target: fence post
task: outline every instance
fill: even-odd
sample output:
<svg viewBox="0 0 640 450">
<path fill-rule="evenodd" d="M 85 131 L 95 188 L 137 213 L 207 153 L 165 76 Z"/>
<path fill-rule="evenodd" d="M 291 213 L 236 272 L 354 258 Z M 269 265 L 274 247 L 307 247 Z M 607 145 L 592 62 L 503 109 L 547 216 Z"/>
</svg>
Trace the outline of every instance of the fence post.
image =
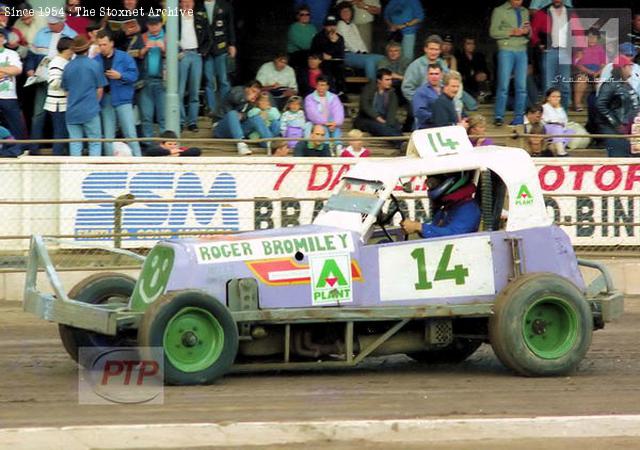
<svg viewBox="0 0 640 450">
<path fill-rule="evenodd" d="M 114 248 L 121 248 L 122 232 L 122 208 L 129 205 L 133 204 L 135 201 L 135 195 L 128 193 L 118 196 L 114 201 L 114 205 L 115 209 L 114 214 L 114 224 L 113 228 L 114 236 Z"/>
</svg>

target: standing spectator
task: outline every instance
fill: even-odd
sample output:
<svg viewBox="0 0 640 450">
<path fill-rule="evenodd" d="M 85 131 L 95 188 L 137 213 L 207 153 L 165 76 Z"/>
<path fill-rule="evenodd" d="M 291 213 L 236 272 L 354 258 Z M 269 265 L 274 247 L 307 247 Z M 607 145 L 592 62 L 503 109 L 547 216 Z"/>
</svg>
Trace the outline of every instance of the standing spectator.
<svg viewBox="0 0 640 450">
<path fill-rule="evenodd" d="M 54 12 L 47 17 L 47 26 L 39 30 L 36 35 L 32 44 L 31 50 L 25 60 L 25 68 L 27 76 L 30 77 L 35 74 L 38 67 L 42 64 L 46 67 L 57 53 L 57 44 L 61 37 L 75 38 L 78 34 L 65 24 L 65 16 Z M 41 139 L 44 133 L 45 119 L 46 115 L 44 109 L 44 105 L 47 94 L 47 86 L 44 79 L 35 85 L 34 104 L 31 125 L 31 132 L 30 137 L 33 139 Z M 38 154 L 39 144 L 32 144 L 29 151 L 33 154 Z M 47 60 L 43 60 L 46 56 Z"/>
<path fill-rule="evenodd" d="M 543 107 L 543 120 L 545 124 L 545 133 L 553 135 L 567 135 L 574 134 L 573 130 L 567 128 L 568 120 L 567 114 L 561 103 L 561 91 L 557 88 L 551 88 L 545 93 L 546 101 Z M 569 139 L 564 137 L 551 138 L 549 146 L 554 156 L 568 156 L 566 149 Z"/>
<path fill-rule="evenodd" d="M 21 58 L 26 58 L 30 47 L 33 42 L 38 31 L 47 25 L 45 17 L 39 14 L 35 14 L 33 7 L 28 3 L 25 2 L 19 5 L 21 15 L 14 24 L 13 31 L 19 32 L 20 39 L 19 42 L 18 52 Z"/>
<path fill-rule="evenodd" d="M 632 75 L 633 65 L 631 58 L 620 54 L 614 62 L 612 76 L 602 84 L 596 102 L 597 115 L 596 119 L 601 134 L 629 134 L 634 119 L 640 112 L 640 98 L 629 82 Z M 630 157 L 630 142 L 626 139 L 605 139 L 605 144 L 609 157 Z"/>
<path fill-rule="evenodd" d="M 331 5 L 331 0 L 295 0 L 294 7 L 297 8 L 301 8 L 303 5 L 307 7 L 310 14 L 310 20 L 314 27 L 318 30 L 322 29 L 323 23 L 329 12 L 329 9 Z"/>
<path fill-rule="evenodd" d="M 162 27 L 162 20 L 160 16 L 147 16 L 147 23 L 148 31 L 142 35 L 145 46 L 140 53 L 144 58 L 144 62 L 142 76 L 143 86 L 140 92 L 138 105 L 140 109 L 143 137 L 154 137 L 153 125 L 155 120 L 159 126 L 161 134 L 165 129 L 165 90 L 163 77 L 164 71 L 164 59 L 166 47 L 165 33 Z"/>
<path fill-rule="evenodd" d="M 502 127 L 506 108 L 507 98 L 511 75 L 514 77 L 515 92 L 514 119 L 511 124 L 516 125 L 522 124 L 527 95 L 526 83 L 527 79 L 527 47 L 529 39 L 530 29 L 529 15 L 528 10 L 522 7 L 523 0 L 509 0 L 502 5 L 493 9 L 490 28 L 490 36 L 498 42 L 497 86 L 494 124 Z"/>
<path fill-rule="evenodd" d="M 217 103 L 216 93 L 221 100 L 225 98 L 231 87 L 228 79 L 227 66 L 227 57 L 235 58 L 237 51 L 235 46 L 236 40 L 232 6 L 226 0 L 204 0 L 204 7 L 209 23 L 209 34 L 211 38 L 211 44 L 208 56 L 204 59 L 205 96 L 210 115 L 215 115 Z"/>
<path fill-rule="evenodd" d="M 3 47 L 7 41 L 8 30 L 0 27 L 0 118 L 9 130 L 12 136 L 18 139 L 26 139 L 27 135 L 16 93 L 16 76 L 20 75 L 22 71 L 22 63 L 17 52 Z"/>
<path fill-rule="evenodd" d="M 87 28 L 90 25 L 91 21 L 86 15 L 82 14 L 82 9 L 81 0 L 66 0 L 65 4 L 66 18 L 66 24 L 78 34 L 88 37 Z"/>
<path fill-rule="evenodd" d="M 377 70 L 375 82 L 370 82 L 362 91 L 360 97 L 360 102 L 359 113 L 354 123 L 357 128 L 376 136 L 403 136 L 396 117 L 398 105 L 398 100 L 392 85 L 392 75 L 390 70 L 382 68 Z M 402 142 L 400 141 L 393 141 L 393 145 L 400 149 Z"/>
<path fill-rule="evenodd" d="M 71 48 L 73 44 L 73 39 L 63 37 L 59 41 L 57 47 L 58 53 L 49 64 L 48 69 L 48 89 L 44 109 L 51 118 L 53 126 L 53 139 L 64 139 L 68 138 L 65 114 L 67 106 L 67 97 L 65 92 L 62 88 L 62 77 L 66 66 L 74 54 Z M 66 152 L 66 145 L 62 143 L 57 142 L 53 144 L 53 154 L 56 156 L 64 156 Z"/>
<path fill-rule="evenodd" d="M 455 108 L 454 99 L 458 93 L 461 87 L 461 77 L 459 73 L 455 71 L 451 71 L 444 75 L 442 93 L 432 105 L 432 114 L 431 119 L 428 124 L 428 128 L 458 125 L 468 129 L 468 124 L 466 119 L 461 120 Z"/>
<path fill-rule="evenodd" d="M 372 51 L 374 51 L 373 44 L 373 22 L 375 21 L 375 17 L 381 13 L 381 6 L 379 0 L 347 0 L 354 7 L 354 16 L 353 21 L 356 25 L 359 31 L 359 33 L 366 47 Z"/>
<path fill-rule="evenodd" d="M 531 31 L 531 42 L 534 48 L 542 53 L 540 64 L 543 72 L 544 90 L 546 91 L 552 87 L 557 87 L 561 90 L 563 101 L 563 108 L 568 109 L 571 96 L 571 82 L 570 84 L 572 58 L 573 36 L 582 31 L 578 29 L 579 19 L 574 12 L 565 6 L 565 0 L 551 0 L 551 4 L 537 11 L 532 18 Z"/>
<path fill-rule="evenodd" d="M 116 49 L 112 35 L 105 30 L 101 30 L 97 36 L 100 53 L 95 59 L 99 64 L 109 83 L 105 88 L 101 103 L 101 114 L 104 137 L 108 139 L 115 139 L 117 124 L 124 138 L 137 138 L 133 109 L 133 103 L 135 84 L 139 75 L 136 64 L 133 58 L 123 51 Z M 142 156 L 139 141 L 127 142 L 131 148 L 133 156 Z M 107 141 L 104 145 L 104 156 L 113 156 L 113 144 Z"/>
<path fill-rule="evenodd" d="M 493 145 L 493 140 L 490 138 L 484 137 L 486 134 L 487 125 L 487 121 L 485 117 L 481 114 L 472 114 L 468 120 L 468 128 L 467 132 L 470 138 L 470 141 L 474 147 Z"/>
<path fill-rule="evenodd" d="M 184 14 L 180 19 L 179 87 L 181 124 L 186 126 L 191 131 L 198 131 L 197 122 L 199 110 L 199 95 L 203 66 L 203 56 L 208 55 L 210 43 L 209 25 L 206 13 L 203 9 L 194 9 L 194 0 L 181 0 L 180 8 L 185 11 L 192 11 L 192 14 Z M 184 107 L 185 92 L 188 92 L 188 107 Z"/>
<path fill-rule="evenodd" d="M 248 117 L 248 113 L 257 99 L 263 86 L 256 80 L 252 80 L 243 86 L 237 86 L 232 88 L 227 95 L 222 106 L 224 115 L 222 119 L 215 125 L 213 132 L 214 137 L 219 138 L 231 138 L 239 140 L 246 138 L 252 132 L 257 131 L 260 138 L 271 138 L 273 135 L 260 115 Z M 250 155 L 252 152 L 244 141 L 237 143 L 237 151 L 240 156 Z M 261 146 L 267 148 L 269 153 L 271 142 L 267 143 L 262 143 Z"/>
<path fill-rule="evenodd" d="M 288 98 L 297 94 L 298 88 L 296 79 L 296 75 L 292 67 L 288 66 L 288 56 L 284 53 L 279 53 L 272 61 L 264 63 L 257 72 L 256 79 L 263 85 L 263 90 L 269 92 L 276 104 L 279 110 L 284 106 Z"/>
<path fill-rule="evenodd" d="M 371 82 L 375 79 L 377 63 L 385 57 L 381 55 L 369 53 L 369 49 L 360 36 L 359 30 L 353 21 L 354 13 L 353 7 L 350 3 L 345 1 L 338 4 L 337 8 L 339 19 L 337 31 L 344 39 L 345 45 L 345 63 L 347 66 L 364 70 L 366 76 Z"/>
<path fill-rule="evenodd" d="M 442 76 L 442 68 L 437 64 L 429 64 L 427 71 L 427 83 L 419 87 L 416 92 L 413 99 L 413 114 L 415 118 L 415 129 L 423 129 L 429 127 L 432 120 L 432 108 L 434 103 L 441 96 Z"/>
<path fill-rule="evenodd" d="M 595 79 L 600 77 L 601 72 L 606 63 L 606 51 L 603 45 L 599 43 L 600 34 L 597 29 L 592 28 L 587 31 L 587 46 L 585 49 L 578 51 L 574 63 L 575 68 L 577 71 L 577 78 L 575 86 L 574 99 L 574 107 L 576 111 L 584 111 L 584 99 L 587 89 L 595 84 Z"/>
<path fill-rule="evenodd" d="M 465 88 L 469 93 L 481 102 L 490 95 L 489 78 L 489 72 L 485 56 L 481 53 L 476 51 L 476 42 L 474 37 L 465 37 L 463 44 L 463 51 L 458 54 L 457 58 L 458 66 L 458 70 L 461 74 Z"/>
<path fill-rule="evenodd" d="M 299 94 L 304 97 L 314 91 L 316 87 L 317 80 L 320 76 L 324 76 L 329 80 L 330 86 L 336 86 L 331 76 L 322 69 L 322 56 L 318 54 L 311 54 L 308 58 L 307 67 L 297 73 L 297 79 Z M 335 89 L 331 90 L 335 93 Z"/>
<path fill-rule="evenodd" d="M 345 84 L 344 77 L 344 69 L 345 47 L 344 39 L 341 35 L 337 33 L 337 20 L 335 16 L 330 15 L 325 19 L 323 30 L 317 33 L 313 39 L 311 49 L 312 53 L 321 55 L 323 59 L 321 66 L 323 73 L 327 73 L 332 78 L 339 96 L 343 96 Z"/>
<path fill-rule="evenodd" d="M 92 59 L 99 54 L 99 49 L 97 43 L 97 35 L 99 31 L 103 27 L 98 23 L 93 23 L 87 26 L 87 30 L 88 38 L 90 45 L 88 57 Z"/>
<path fill-rule="evenodd" d="M 449 34 L 444 35 L 441 50 L 441 56 L 447 65 L 450 70 L 458 70 L 458 64 L 457 59 L 455 55 L 453 35 Z"/>
<path fill-rule="evenodd" d="M 283 137 L 290 138 L 303 138 L 307 126 L 306 117 L 302 108 L 302 98 L 298 96 L 291 96 L 288 100 L 280 120 L 281 128 L 280 133 Z M 298 141 L 288 141 L 288 145 L 290 148 L 294 148 Z"/>
<path fill-rule="evenodd" d="M 326 140 L 326 136 L 327 132 L 324 125 L 312 125 L 309 137 L 310 141 L 301 141 L 297 143 L 294 149 L 294 156 L 299 157 L 328 157 L 332 156 L 330 147 Z"/>
<path fill-rule="evenodd" d="M 75 58 L 66 65 L 62 77 L 62 88 L 67 92 L 67 106 L 65 115 L 68 133 L 71 139 L 79 139 L 84 137 L 94 139 L 102 139 L 102 128 L 100 118 L 100 100 L 103 94 L 103 89 L 107 84 L 103 69 L 97 61 L 87 58 L 90 45 L 86 38 L 79 36 L 74 39 L 71 49 L 75 54 Z M 89 141 L 89 156 L 101 156 L 102 143 Z M 82 156 L 82 142 L 71 142 L 69 148 L 70 156 Z"/>
<path fill-rule="evenodd" d="M 318 30 L 314 25 L 310 23 L 310 11 L 308 6 L 304 5 L 297 8 L 296 15 L 296 21 L 289 27 L 287 37 L 287 49 L 291 66 L 297 71 L 305 67 L 311 46 L 312 41 Z"/>
<path fill-rule="evenodd" d="M 424 11 L 419 0 L 390 0 L 384 10 L 383 15 L 389 31 L 394 39 L 392 40 L 399 40 L 393 35 L 401 34 L 402 52 L 404 56 L 410 59 L 414 58 L 415 45 L 418 26 L 424 19 Z"/>
<path fill-rule="evenodd" d="M 320 77 L 317 81 L 316 90 L 305 98 L 304 109 L 308 120 L 314 125 L 323 125 L 327 130 L 329 138 L 339 138 L 341 135 L 341 127 L 344 121 L 344 107 L 338 96 L 329 91 L 329 83 L 326 78 Z M 341 150 L 340 144 L 334 141 L 332 145 Z"/>
<path fill-rule="evenodd" d="M 402 91 L 406 99 L 411 102 L 416 91 L 424 82 L 425 76 L 429 65 L 437 64 L 441 67 L 443 74 L 449 70 L 445 62 L 440 56 L 441 52 L 442 40 L 439 35 L 431 35 L 425 41 L 423 49 L 424 55 L 416 59 L 407 67 L 402 84 Z"/>
<path fill-rule="evenodd" d="M 342 157 L 352 157 L 354 158 L 367 157 L 371 156 L 371 151 L 363 146 L 363 140 L 362 142 L 363 133 L 358 129 L 352 129 L 347 133 L 347 137 L 351 139 L 358 139 L 356 140 L 350 140 L 347 145 L 339 156 Z"/>
</svg>

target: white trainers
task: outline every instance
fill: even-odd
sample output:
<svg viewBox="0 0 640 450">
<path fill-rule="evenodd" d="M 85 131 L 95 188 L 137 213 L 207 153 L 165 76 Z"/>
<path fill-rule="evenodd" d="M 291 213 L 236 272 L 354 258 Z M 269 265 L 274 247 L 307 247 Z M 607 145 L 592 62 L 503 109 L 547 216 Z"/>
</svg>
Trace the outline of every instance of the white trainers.
<svg viewBox="0 0 640 450">
<path fill-rule="evenodd" d="M 243 156 L 251 155 L 253 153 L 252 152 L 247 144 L 243 142 L 237 143 L 237 147 L 238 155 Z"/>
</svg>

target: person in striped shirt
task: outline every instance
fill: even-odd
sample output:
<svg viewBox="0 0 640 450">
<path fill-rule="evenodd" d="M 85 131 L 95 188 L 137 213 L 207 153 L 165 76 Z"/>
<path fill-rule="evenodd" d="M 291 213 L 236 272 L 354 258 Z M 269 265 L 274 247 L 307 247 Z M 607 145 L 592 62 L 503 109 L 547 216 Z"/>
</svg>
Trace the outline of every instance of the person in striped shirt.
<svg viewBox="0 0 640 450">
<path fill-rule="evenodd" d="M 58 55 L 54 56 L 48 66 L 47 95 L 45 101 L 44 109 L 50 118 L 53 125 L 53 135 L 54 139 L 63 139 L 68 138 L 65 115 L 67 104 L 67 97 L 66 93 L 62 88 L 62 77 L 65 67 L 73 56 L 73 52 L 71 48 L 74 39 L 63 37 L 58 41 L 57 48 Z M 57 156 L 63 156 L 67 154 L 65 143 L 53 143 L 53 154 Z"/>
</svg>

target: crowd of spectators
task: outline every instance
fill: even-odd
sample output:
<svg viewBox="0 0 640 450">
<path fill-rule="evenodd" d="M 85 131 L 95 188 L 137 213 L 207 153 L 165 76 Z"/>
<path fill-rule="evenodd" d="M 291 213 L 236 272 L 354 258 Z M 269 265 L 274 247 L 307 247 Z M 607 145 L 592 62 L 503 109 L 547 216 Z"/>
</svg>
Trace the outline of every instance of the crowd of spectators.
<svg viewBox="0 0 640 450">
<path fill-rule="evenodd" d="M 228 62 L 237 55 L 233 3 L 226 0 L 180 0 L 180 9 L 194 13 L 179 16 L 179 88 L 181 128 L 198 132 L 198 118 L 205 114 L 213 120 L 213 138 L 236 139 L 239 156 L 253 153 L 245 139 L 260 139 L 266 154 L 306 156 L 368 156 L 370 152 L 359 140 L 364 132 L 374 136 L 398 137 L 414 129 L 454 125 L 465 126 L 477 146 L 493 142 L 485 137 L 489 119 L 476 113 L 479 103 L 494 101 L 493 125 L 502 128 L 508 108 L 514 111 L 510 125 L 522 127 L 526 133 L 554 134 L 555 139 L 528 139 L 525 146 L 534 155 L 567 156 L 573 135 L 586 130 L 569 121 L 568 111 L 588 111 L 586 131 L 612 135 L 628 134 L 636 117 L 640 116 L 640 61 L 637 50 L 640 43 L 640 13 L 634 14 L 630 41 L 612 49 L 598 28 L 583 29 L 577 13 L 566 0 L 535 1 L 536 9 L 527 9 L 521 0 L 508 0 L 493 10 L 487 36 L 494 40 L 497 48 L 492 66 L 477 48 L 476 37 L 428 34 L 423 43 L 415 40 L 424 27 L 425 12 L 419 0 L 390 0 L 383 6 L 379 0 L 294 1 L 295 19 L 288 28 L 286 48 L 274 49 L 274 56 L 260 67 L 252 81 L 234 87 L 228 73 Z M 127 16 L 126 11 L 138 8 L 137 0 L 123 0 L 120 14 L 94 21 L 78 14 L 81 0 L 66 0 L 64 15 L 54 11 L 47 17 L 29 14 L 30 4 L 21 4 L 22 15 L 10 23 L 0 3 L 0 133 L 3 137 L 43 139 L 49 122 L 53 138 L 143 138 L 126 144 L 130 155 L 197 155 L 200 150 L 180 148 L 174 131 L 165 129 L 166 39 L 163 17 L 150 15 Z M 348 74 L 359 74 L 368 80 L 359 93 L 359 110 L 348 140 L 342 140 Z M 627 139 L 604 139 L 609 156 L 635 156 Z M 91 156 L 120 154 L 111 142 L 91 141 L 86 147 Z M 38 155 L 39 144 L 0 146 L 0 156 L 17 156 L 26 150 Z M 83 143 L 53 144 L 53 155 L 83 155 Z M 376 22 L 385 27 L 384 46 L 373 39 Z M 160 136 L 174 140 L 162 148 L 143 139 Z M 406 120 L 400 124 L 398 110 L 404 108 Z M 389 140 L 401 152 L 401 141 Z M 273 141 L 280 136 L 291 141 Z"/>
</svg>

